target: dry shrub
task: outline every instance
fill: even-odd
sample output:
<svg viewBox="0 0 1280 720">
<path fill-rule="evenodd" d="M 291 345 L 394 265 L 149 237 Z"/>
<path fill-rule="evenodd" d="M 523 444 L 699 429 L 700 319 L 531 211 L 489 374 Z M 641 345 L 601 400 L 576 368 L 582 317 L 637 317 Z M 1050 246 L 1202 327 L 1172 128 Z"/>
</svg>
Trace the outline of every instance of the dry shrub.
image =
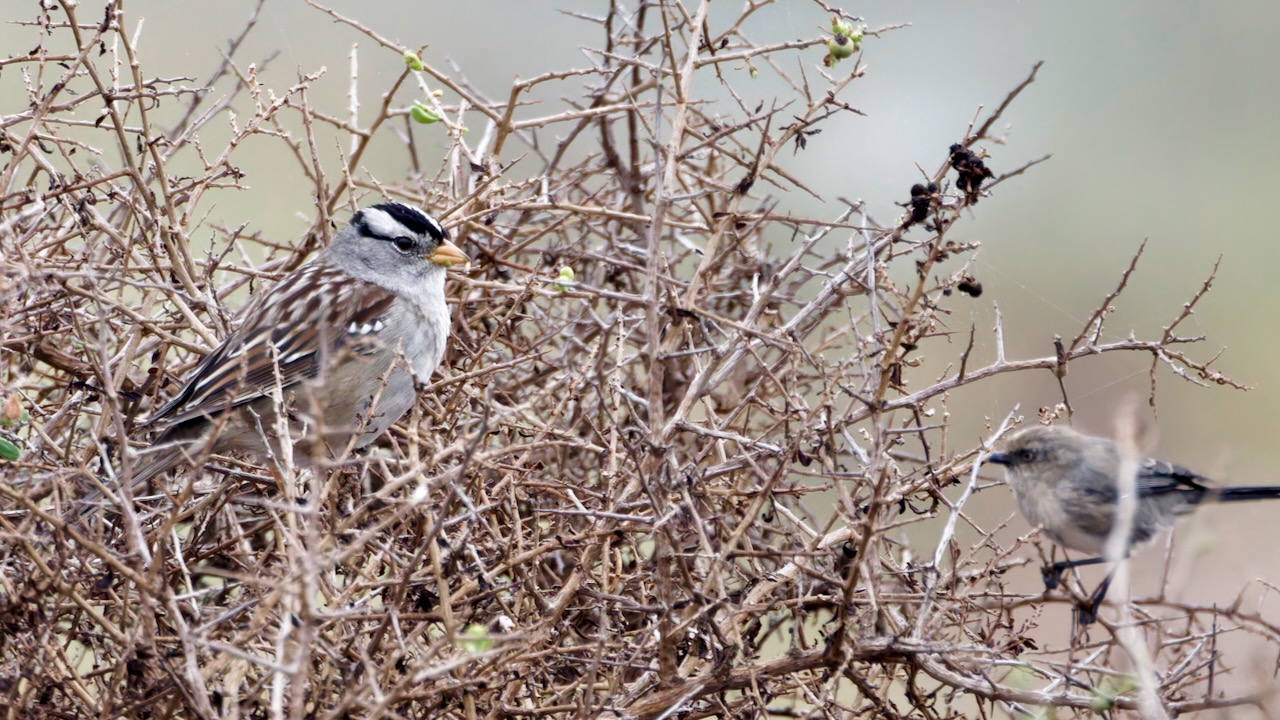
<svg viewBox="0 0 1280 720">
<path fill-rule="evenodd" d="M 307 94 L 317 74 L 286 88 L 263 88 L 233 49 L 215 75 L 196 85 L 138 65 L 119 4 L 98 15 L 64 0 L 34 18 L 35 51 L 3 61 L 5 73 L 24 73 L 28 106 L 0 119 L 0 191 L 5 412 L 0 438 L 20 452 L 0 483 L 0 697 L 9 717 L 563 717 L 960 716 L 1113 705 L 1179 712 L 1251 701 L 1213 693 L 1213 630 L 1225 623 L 1276 641 L 1276 629 L 1247 613 L 1151 602 L 1131 608 L 1152 651 L 1131 693 L 1114 671 L 1129 667 L 1105 622 L 1089 644 L 1041 648 L 1030 638 L 1043 604 L 1072 598 L 1006 589 L 1005 570 L 1029 561 L 964 515 L 980 449 L 947 442 L 946 393 L 1018 370 L 1064 370 L 1086 354 L 1139 351 L 1189 381 L 1232 383 L 1182 352 L 1177 329 L 1209 282 L 1159 338 L 1103 342 L 1103 321 L 1133 270 L 1054 357 L 1006 359 L 1001 326 L 944 339 L 947 313 L 982 293 L 965 262 L 974 248 L 949 236 L 979 200 L 1035 163 L 984 181 L 980 192 L 944 147 L 916 199 L 917 222 L 870 217 L 857 203 L 829 203 L 824 217 L 794 217 L 785 198 L 812 191 L 786 167 L 833 115 L 858 111 L 841 98 L 864 74 L 857 55 L 822 68 L 828 35 L 765 47 L 738 31 L 765 3 L 746 3 L 735 20 L 707 23 L 707 2 L 602 8 L 594 64 L 516 82 L 505 100 L 492 100 L 456 70 L 404 68 L 379 107 L 357 109 Z M 303 261 L 354 208 L 388 196 L 434 209 L 475 262 L 453 276 L 454 326 L 449 359 L 416 408 L 372 453 L 314 471 L 272 470 L 242 458 L 218 458 L 119 503 L 112 525 L 70 526 L 60 518 L 95 481 L 120 494 L 110 475 L 134 426 L 235 323 L 233 307 Z M 237 162 L 248 141 L 289 144 L 296 181 L 314 187 L 314 223 L 295 237 L 271 241 L 244 224 L 221 226 L 206 219 L 214 199 L 239 185 Z M 372 141 L 400 142 L 411 157 L 446 138 L 442 163 L 402 177 L 376 177 L 360 163 Z M 956 136 L 980 158 L 1003 111 L 1035 77 L 1035 70 L 994 109 Z M 752 69 L 785 79 L 789 94 L 755 106 L 734 91 Z M 937 547 L 908 552 L 899 529 L 935 518 L 944 526 Z M 571 100 L 559 111 L 521 105 L 525 92 L 549 87 Z M 406 52 L 360 23 L 314 5 L 390 54 Z M 971 359 L 976 335 L 995 338 L 995 360 Z M 197 141 L 211 123 L 233 128 L 218 148 Z M 971 525 L 981 539 L 973 548 L 955 542 L 957 525 Z M 341 138 L 342 162 L 325 162 L 331 137 Z M 410 122 L 415 100 L 440 122 Z M 868 28 L 864 42 L 887 42 L 886 28 Z M 926 377 L 919 358 L 947 371 Z M 816 2 L 815 18 L 840 12 Z"/>
</svg>

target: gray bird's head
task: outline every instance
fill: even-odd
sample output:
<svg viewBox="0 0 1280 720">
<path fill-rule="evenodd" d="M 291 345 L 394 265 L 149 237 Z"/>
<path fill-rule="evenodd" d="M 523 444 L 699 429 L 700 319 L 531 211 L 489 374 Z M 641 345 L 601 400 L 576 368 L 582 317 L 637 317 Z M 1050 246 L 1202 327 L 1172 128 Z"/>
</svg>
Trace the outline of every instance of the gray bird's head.
<svg viewBox="0 0 1280 720">
<path fill-rule="evenodd" d="M 1069 428 L 1056 426 L 1036 426 L 1018 432 L 1007 440 L 1005 451 L 990 454 L 986 458 L 987 462 L 1004 465 L 1011 479 L 1022 477 L 1065 478 L 1079 465 L 1084 457 L 1097 449 L 1093 447 L 1095 439 L 1085 436 Z"/>
<path fill-rule="evenodd" d="M 349 225 L 340 232 L 326 251 L 330 260 L 356 277 L 396 291 L 403 291 L 417 287 L 423 281 L 438 276 L 438 282 L 443 286 L 444 270 L 450 266 L 467 262 L 468 258 L 457 246 L 450 242 L 447 231 L 431 216 L 419 209 L 397 202 L 388 202 L 367 207 L 355 213 Z"/>
</svg>

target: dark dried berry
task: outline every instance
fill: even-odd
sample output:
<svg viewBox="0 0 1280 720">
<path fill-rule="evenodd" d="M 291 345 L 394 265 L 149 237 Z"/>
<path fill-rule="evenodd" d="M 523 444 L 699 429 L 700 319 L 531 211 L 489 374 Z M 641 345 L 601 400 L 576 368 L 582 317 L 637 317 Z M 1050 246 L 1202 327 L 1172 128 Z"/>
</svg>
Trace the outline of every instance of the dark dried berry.
<svg viewBox="0 0 1280 720">
<path fill-rule="evenodd" d="M 980 297 L 983 291 L 983 287 L 981 283 L 972 277 L 966 277 L 956 285 L 956 289 L 963 293 L 975 298 Z"/>
</svg>

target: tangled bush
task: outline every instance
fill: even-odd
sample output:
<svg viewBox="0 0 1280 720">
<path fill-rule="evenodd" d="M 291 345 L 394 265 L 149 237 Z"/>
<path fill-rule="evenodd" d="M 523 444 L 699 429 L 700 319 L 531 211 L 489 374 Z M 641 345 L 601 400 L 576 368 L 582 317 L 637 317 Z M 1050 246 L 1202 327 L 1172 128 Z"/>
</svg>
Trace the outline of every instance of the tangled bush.
<svg viewBox="0 0 1280 720">
<path fill-rule="evenodd" d="M 740 28 L 768 3 L 747 3 L 729 23 L 708 24 L 708 2 L 609 5 L 591 64 L 515 82 L 502 102 L 358 22 L 312 4 L 406 64 L 373 111 L 335 106 L 310 92 L 319 71 L 286 88 L 265 88 L 235 54 L 198 87 L 138 63 L 119 2 L 92 19 L 84 3 L 43 3 L 37 48 L 4 64 L 26 74 L 27 108 L 0 118 L 0 291 L 6 364 L 0 523 L 0 697 L 12 716 L 189 717 L 561 717 L 970 716 L 1038 707 L 1133 707 L 1140 701 L 1111 672 L 1118 653 L 1108 642 L 1074 664 L 1030 639 L 1042 603 L 1071 601 L 1006 588 L 1006 570 L 1027 561 L 964 515 L 980 450 L 947 441 L 947 393 L 1028 368 L 1059 372 L 1087 354 L 1139 351 L 1190 381 L 1231 383 L 1182 351 L 1175 330 L 1209 283 L 1160 338 L 1103 342 L 1102 324 L 1133 268 L 1074 338 L 1046 358 L 1006 359 L 998 320 L 993 361 L 971 359 L 976 331 L 959 344 L 943 337 L 948 313 L 983 293 L 967 262 L 977 245 L 952 237 L 969 208 L 1035 163 L 1000 171 L 985 155 L 994 125 L 1035 74 L 937 156 L 937 167 L 904 197 L 902 217 L 876 220 L 858 203 L 833 204 L 822 218 L 789 213 L 787 193 L 813 193 L 787 166 L 835 115 L 859 112 L 842 97 L 866 72 L 854 50 L 885 41 L 887 31 L 815 2 L 843 38 L 837 58 L 826 35 L 769 45 L 752 42 Z M 355 208 L 386 197 L 433 209 L 474 261 L 449 281 L 454 323 L 448 359 L 411 414 L 360 461 L 278 475 L 245 458 L 217 457 L 135 497 L 109 524 L 67 524 L 67 512 L 94 482 L 109 482 L 123 444 L 147 440 L 134 428 L 235 325 L 235 307 L 305 260 Z M 310 225 L 289 238 L 263 238 L 250 219 L 228 226 L 208 219 L 215 198 L 242 186 L 238 160 L 251 142 L 284 143 L 315 200 Z M 1248 613 L 1171 606 L 1177 620 L 1146 626 L 1161 637 L 1155 698 L 1170 713 L 1249 701 L 1207 693 L 1206 627 L 1226 616 L 1275 642 L 1276 630 Z M 377 177 L 361 163 L 373 142 L 400 142 L 414 169 L 398 177 Z M 760 106 L 741 100 L 734 85 L 762 70 L 778 75 L 790 93 Z M 937 549 L 909 552 L 897 531 L 923 521 L 943 525 Z M 551 114 L 521 104 L 522 94 L 550 86 L 573 99 Z M 221 148 L 200 142 L 200 131 L 218 122 L 232 129 Z M 426 165 L 423 137 L 448 140 L 437 165 Z M 971 549 L 954 540 L 960 522 L 983 538 Z M 335 137 L 345 149 L 340 163 L 325 161 Z M 921 357 L 947 372 L 928 378 Z"/>
</svg>

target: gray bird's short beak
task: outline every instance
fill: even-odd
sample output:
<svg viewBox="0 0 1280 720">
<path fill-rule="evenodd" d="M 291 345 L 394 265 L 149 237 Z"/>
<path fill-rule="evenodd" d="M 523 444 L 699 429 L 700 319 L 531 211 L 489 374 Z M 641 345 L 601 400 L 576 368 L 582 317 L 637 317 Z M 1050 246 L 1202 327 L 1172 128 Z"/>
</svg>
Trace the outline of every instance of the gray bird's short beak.
<svg viewBox="0 0 1280 720">
<path fill-rule="evenodd" d="M 465 264 L 470 260 L 461 249 L 446 239 L 432 252 L 428 256 L 429 261 L 435 264 L 447 267 L 457 264 Z"/>
<path fill-rule="evenodd" d="M 1009 464 L 1009 457 L 1004 453 L 997 452 L 987 455 L 985 461 L 991 463 L 1005 465 Z"/>
</svg>

